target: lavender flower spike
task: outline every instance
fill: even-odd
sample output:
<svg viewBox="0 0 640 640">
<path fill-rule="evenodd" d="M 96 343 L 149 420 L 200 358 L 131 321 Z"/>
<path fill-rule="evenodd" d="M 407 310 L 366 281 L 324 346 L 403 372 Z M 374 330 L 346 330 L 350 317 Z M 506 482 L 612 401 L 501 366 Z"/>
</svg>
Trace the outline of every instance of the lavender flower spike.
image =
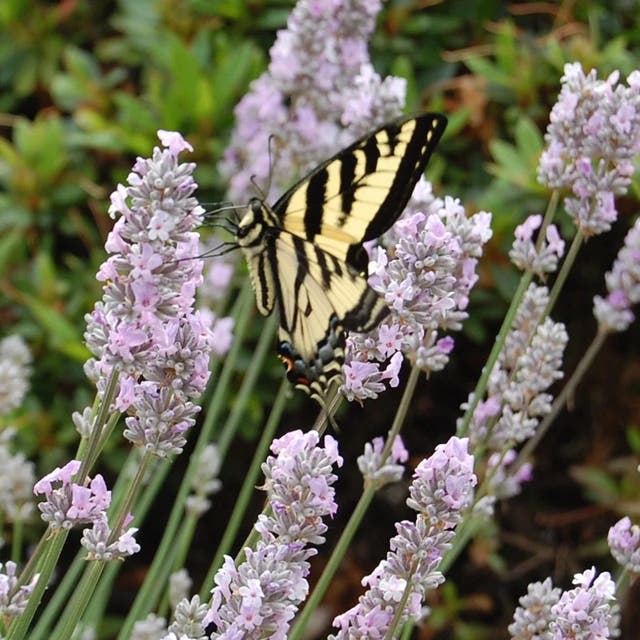
<svg viewBox="0 0 640 640">
<path fill-rule="evenodd" d="M 360 598 L 357 605 L 334 620 L 334 626 L 339 627 L 338 633 L 329 637 L 334 640 L 384 638 L 399 608 L 403 607 L 399 617 L 400 625 L 409 619 L 416 621 L 424 616 L 423 604 L 425 593 L 445 581 L 437 568 L 454 535 L 454 529 L 462 518 L 462 512 L 469 508 L 472 502 L 476 477 L 473 472 L 473 457 L 467 452 L 468 440 L 452 437 L 446 444 L 438 446 L 430 458 L 421 462 L 416 469 L 407 504 L 419 513 L 415 522 L 403 521 L 396 525 L 397 534 L 390 542 L 390 550 L 385 558 L 371 574 L 363 579 L 363 584 L 369 588 Z"/>
<path fill-rule="evenodd" d="M 102 391 L 115 366 L 120 373 L 115 409 L 127 413 L 125 436 L 137 445 L 158 456 L 180 453 L 185 442 L 185 432 L 193 425 L 198 408 L 193 401 L 203 390 L 209 375 L 208 363 L 213 341 L 208 319 L 194 310 L 194 292 L 201 282 L 202 262 L 199 258 L 198 234 L 193 230 L 201 224 L 204 211 L 192 194 L 197 186 L 192 176 L 195 164 L 178 162 L 178 153 L 191 147 L 177 132 L 158 131 L 165 149 L 155 148 L 151 159 L 138 158 L 128 179 L 128 187 L 120 186 L 112 196 L 111 215 L 120 215 L 107 239 L 106 248 L 111 255 L 98 271 L 97 278 L 105 281 L 103 298 L 87 318 L 86 342 L 95 357 L 87 363 L 86 369 Z M 84 432 L 88 425 L 78 418 Z"/>
<path fill-rule="evenodd" d="M 4 521 L 13 523 L 28 520 L 33 512 L 35 507 L 31 489 L 35 482 L 34 463 L 30 461 L 21 453 L 12 453 L 10 446 L 11 440 L 15 434 L 14 430 L 8 428 L 0 433 L 0 516 Z M 3 541 L 0 537 L 0 547 Z"/>
<path fill-rule="evenodd" d="M 279 31 L 271 52 L 270 68 L 257 79 L 235 109 L 236 126 L 220 168 L 221 172 L 230 182 L 229 196 L 234 201 L 246 201 L 252 191 L 251 178 L 264 185 L 270 177 L 271 197 L 277 197 L 294 179 L 371 129 L 401 114 L 405 99 L 406 81 L 395 77 L 381 78 L 372 67 L 366 44 L 374 29 L 376 17 L 382 6 L 381 0 L 299 0 L 289 16 L 286 29 Z M 269 153 L 269 137 L 274 135 L 271 150 L 276 161 L 272 162 Z"/>
<path fill-rule="evenodd" d="M 366 443 L 364 453 L 357 460 L 358 467 L 364 478 L 365 484 L 371 484 L 377 489 L 392 482 L 400 481 L 404 471 L 404 464 L 408 459 L 408 453 L 400 436 L 396 436 L 387 459 L 383 461 L 382 456 L 385 443 L 382 437 L 375 438 L 371 443 Z"/>
<path fill-rule="evenodd" d="M 99 560 L 107 562 L 118 559 L 123 559 L 138 552 L 140 548 L 134 538 L 137 528 L 126 528 L 132 517 L 128 515 L 123 524 L 119 537 L 112 541 L 113 532 L 109 526 L 106 514 L 102 513 L 94 522 L 91 529 L 84 529 L 81 544 L 87 551 L 86 560 Z"/>
<path fill-rule="evenodd" d="M 303 433 L 298 430 L 289 433 L 273 442 L 271 449 L 277 457 L 270 456 L 263 465 L 266 480 L 265 484 L 272 515 L 261 515 L 255 527 L 260 537 L 255 549 L 244 548 L 245 561 L 238 565 L 227 555 L 222 568 L 216 574 L 210 611 L 202 624 L 214 623 L 216 628 L 211 638 L 235 638 L 284 640 L 299 603 L 306 597 L 308 590 L 307 576 L 309 571 L 308 560 L 316 551 L 308 546 L 323 543 L 326 526 L 321 519 L 336 512 L 333 487 L 336 477 L 332 472 L 332 464 L 342 464 L 335 439 L 325 436 L 323 447 L 319 446 L 319 435 L 314 431 Z"/>
<path fill-rule="evenodd" d="M 385 389 L 384 381 L 389 379 L 389 387 L 397 386 L 400 367 L 405 356 L 416 367 L 425 372 L 439 371 L 446 365 L 454 345 L 451 336 L 440 337 L 439 332 L 461 330 L 471 289 L 477 280 L 476 267 L 484 245 L 491 236 L 490 215 L 483 211 L 467 218 L 459 201 L 448 196 L 443 200 L 434 197 L 427 181 L 419 181 L 407 211 L 385 236 L 389 248 L 376 247 L 369 265 L 369 285 L 384 298 L 391 311 L 390 315 L 380 327 L 367 334 L 350 334 L 347 340 L 346 364 L 343 368 L 345 381 L 341 390 L 349 400 L 374 398 Z"/>
<path fill-rule="evenodd" d="M 554 640 L 564 640 L 568 638 L 575 640 L 603 640 L 616 636 L 611 627 L 616 624 L 615 606 L 615 585 L 608 572 L 604 572 L 596 576 L 595 567 L 575 576 L 573 582 L 577 588 L 563 592 L 557 603 L 551 607 L 551 619 L 549 625 L 549 639 Z"/>
<path fill-rule="evenodd" d="M 537 582 L 528 585 L 527 594 L 519 599 L 520 606 L 516 610 L 514 614 L 514 621 L 508 628 L 511 637 L 515 640 L 545 640 L 550 637 L 547 631 L 551 620 L 551 608 L 556 605 L 562 593 L 561 589 L 553 587 L 551 579 L 547 578 L 544 582 Z"/>
<path fill-rule="evenodd" d="M 608 542 L 612 555 L 620 565 L 629 571 L 636 574 L 640 574 L 640 527 L 636 524 L 632 524 L 628 517 L 624 517 L 611 527 L 608 534 Z"/>
<path fill-rule="evenodd" d="M 636 317 L 630 308 L 640 302 L 640 216 L 626 235 L 624 243 L 614 263 L 611 271 L 606 274 L 605 279 L 608 295 L 605 299 L 599 296 L 594 296 L 594 314 L 602 331 L 611 332 L 620 332 L 626 330 Z"/>
<path fill-rule="evenodd" d="M 32 359 L 31 353 L 21 336 L 14 335 L 0 339 L 0 416 L 7 414 L 20 405 L 29 388 L 29 379 L 31 372 L 30 366 Z"/>
<path fill-rule="evenodd" d="M 0 615 L 4 617 L 14 617 L 22 614 L 27 606 L 28 599 L 33 591 L 41 574 L 36 574 L 29 583 L 18 587 L 19 581 L 16 575 L 17 564 L 9 560 L 4 566 L 0 562 Z"/>
<path fill-rule="evenodd" d="M 42 519 L 53 529 L 69 529 L 78 524 L 95 522 L 101 519 L 104 515 L 111 502 L 111 492 L 107 490 L 103 477 L 99 473 L 91 480 L 87 479 L 88 486 L 82 486 L 75 483 L 71 480 L 80 468 L 80 461 L 72 460 L 63 467 L 56 469 L 39 480 L 34 486 L 34 494 L 46 496 L 46 500 L 38 505 L 42 515 Z"/>
<path fill-rule="evenodd" d="M 572 196 L 565 198 L 565 208 L 583 234 L 588 237 L 607 231 L 617 217 L 614 196 L 626 193 L 634 170 L 633 161 L 640 151 L 640 71 L 633 71 L 627 79 L 628 87 L 618 83 L 619 72 L 614 72 L 605 80 L 598 80 L 594 69 L 586 75 L 579 63 L 565 65 L 560 95 L 551 112 L 550 123 L 545 137 L 547 146 L 541 157 L 538 172 L 539 181 L 552 188 L 569 190 Z"/>
<path fill-rule="evenodd" d="M 521 270 L 529 270 L 540 277 L 547 273 L 556 271 L 559 258 L 563 256 L 565 243 L 560 237 L 557 227 L 553 225 L 549 225 L 546 230 L 546 240 L 538 251 L 533 240 L 534 233 L 540 226 L 542 222 L 542 215 L 532 215 L 527 218 L 523 224 L 516 226 L 514 242 L 509 254 L 513 263 Z"/>
</svg>

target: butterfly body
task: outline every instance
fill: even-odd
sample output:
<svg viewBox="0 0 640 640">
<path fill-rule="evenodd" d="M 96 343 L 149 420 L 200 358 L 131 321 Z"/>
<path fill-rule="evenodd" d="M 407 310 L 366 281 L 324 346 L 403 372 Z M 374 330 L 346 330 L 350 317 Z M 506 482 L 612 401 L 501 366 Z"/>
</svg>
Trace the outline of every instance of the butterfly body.
<svg viewBox="0 0 640 640">
<path fill-rule="evenodd" d="M 271 207 L 258 197 L 252 199 L 237 227 L 236 240 L 246 257 L 259 311 L 267 316 L 276 308 L 280 319 L 278 354 L 285 364 L 289 381 L 319 398 L 323 398 L 328 385 L 341 375 L 346 330 L 365 332 L 376 326 L 389 311 L 383 301 L 367 284 L 368 257 L 362 243 L 378 237 L 392 225 L 405 207 L 434 147 L 446 126 L 445 118 L 437 114 L 425 114 L 416 118 L 406 118 L 390 123 L 357 141 L 320 165 L 291 188 Z"/>
</svg>

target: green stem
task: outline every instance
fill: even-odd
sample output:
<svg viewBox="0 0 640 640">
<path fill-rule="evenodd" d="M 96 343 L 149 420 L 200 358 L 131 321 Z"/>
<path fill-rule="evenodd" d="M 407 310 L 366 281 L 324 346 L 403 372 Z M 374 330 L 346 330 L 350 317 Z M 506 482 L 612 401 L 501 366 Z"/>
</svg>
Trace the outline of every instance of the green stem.
<svg viewBox="0 0 640 640">
<path fill-rule="evenodd" d="M 107 565 L 102 575 L 99 583 L 83 617 L 85 623 L 97 628 L 102 619 L 104 610 L 113 591 L 112 585 L 118 573 L 125 563 L 114 562 Z M 140 528 L 162 486 L 171 467 L 171 460 L 163 460 L 156 467 L 149 483 L 138 497 L 134 509 L 136 525 Z"/>
<path fill-rule="evenodd" d="M 68 640 L 72 637 L 73 633 L 85 610 L 95 590 L 97 584 L 105 566 L 104 562 L 92 561 L 83 575 L 81 580 L 74 590 L 73 595 L 53 632 L 50 636 L 51 640 Z"/>
<path fill-rule="evenodd" d="M 261 372 L 265 357 L 273 347 L 274 338 L 277 325 L 277 318 L 274 314 L 267 319 L 251 361 L 251 365 L 246 374 L 234 401 L 233 406 L 216 443 L 219 451 L 220 457 L 224 459 L 231 442 L 235 436 L 242 417 L 245 415 L 248 403 L 258 378 Z"/>
<path fill-rule="evenodd" d="M 319 605 L 344 557 L 377 489 L 376 484 L 366 482 L 363 493 L 325 567 L 314 589 L 297 619 L 289 635 L 289 640 L 297 640 L 305 629 L 310 617 Z M 420 370 L 414 367 L 411 371 L 408 379 L 391 428 L 388 433 L 386 445 L 381 455 L 381 466 L 385 465 L 395 438 L 399 433 L 404 422 L 413 397 L 420 374 Z"/>
<path fill-rule="evenodd" d="M 397 635 L 396 631 L 403 615 L 410 595 L 413 589 L 412 581 L 412 577 L 415 572 L 417 563 L 415 561 L 410 570 L 403 593 L 401 600 L 395 605 L 395 610 L 393 618 L 384 637 L 385 640 L 393 640 Z"/>
<path fill-rule="evenodd" d="M 8 630 L 6 640 L 23 640 L 27 632 L 57 564 L 59 557 L 68 535 L 68 531 L 60 529 L 55 531 L 47 530 L 43 552 L 35 572 L 40 574 L 34 589 L 30 596 L 24 614 L 13 620 Z"/>
<path fill-rule="evenodd" d="M 484 396 L 493 369 L 497 361 L 511 327 L 519 306 L 533 278 L 534 273 L 527 271 L 522 276 L 516 291 L 513 296 L 508 310 L 486 363 L 483 368 L 481 376 L 474 390 L 472 399 L 465 413 L 457 435 L 461 437 L 467 435 L 473 414 L 478 404 Z M 544 217 L 542 230 L 551 222 L 555 214 L 559 200 L 559 193 L 556 189 L 551 196 Z M 540 247 L 544 239 L 542 231 L 537 243 Z"/>
<path fill-rule="evenodd" d="M 287 380 L 283 378 L 280 388 L 276 397 L 269 417 L 263 431 L 244 483 L 235 502 L 233 510 L 221 541 L 200 590 L 201 599 L 206 599 L 214 583 L 215 574 L 221 565 L 223 556 L 229 553 L 245 515 L 250 499 L 254 492 L 261 469 L 261 465 L 264 461 L 285 407 L 290 385 Z M 251 535 L 243 546 L 251 545 Z"/>
<path fill-rule="evenodd" d="M 450 567 L 480 528 L 482 519 L 475 517 L 468 513 L 467 516 L 460 524 L 457 528 L 455 537 L 452 542 L 452 546 L 445 552 L 438 568 L 440 572 L 446 575 Z"/>
<path fill-rule="evenodd" d="M 560 270 L 555 280 L 549 296 L 549 301 L 545 310 L 542 316 L 543 319 L 550 314 L 572 268 L 575 262 L 578 253 L 584 239 L 584 236 L 578 231 L 574 237 L 569 250 L 563 262 Z"/>
<path fill-rule="evenodd" d="M 391 452 L 395 438 L 399 434 L 407 414 L 414 395 L 421 371 L 416 367 L 412 367 L 401 399 L 393 421 L 392 426 L 387 435 L 385 446 L 381 455 L 381 465 L 385 464 Z"/>
<path fill-rule="evenodd" d="M 553 220 L 556 212 L 560 196 L 560 192 L 557 189 L 552 192 L 544 217 L 536 245 L 536 249 L 540 251 L 544 243 L 546 234 L 546 229 Z"/>
<path fill-rule="evenodd" d="M 77 484 L 83 485 L 85 480 L 89 473 L 91 466 L 98 456 L 100 451 L 100 445 L 103 428 L 109 421 L 110 414 L 109 409 L 115 397 L 119 376 L 119 369 L 114 366 L 107 381 L 106 388 L 102 397 L 97 415 L 82 459 L 80 468 L 74 479 Z M 81 448 L 84 443 L 81 442 Z"/>
<path fill-rule="evenodd" d="M 125 499 L 119 504 L 111 523 L 111 532 L 109 544 L 113 543 L 121 535 L 123 525 L 126 518 L 130 512 L 134 501 L 138 495 L 143 484 L 148 467 L 153 457 L 150 452 L 145 452 L 136 471 L 136 474 L 128 488 Z"/>
<path fill-rule="evenodd" d="M 39 640 L 51 637 L 50 629 L 55 621 L 60 618 L 60 614 L 65 604 L 69 601 L 71 592 L 76 588 L 82 572 L 86 565 L 86 561 L 83 557 L 87 551 L 83 548 L 79 550 L 70 566 L 67 570 L 62 580 L 52 594 L 50 599 L 43 612 L 39 617 L 37 623 L 29 635 L 29 640 Z"/>
<path fill-rule="evenodd" d="M 314 589 L 288 635 L 288 640 L 298 640 L 303 636 L 310 618 L 317 608 L 329 587 L 334 576 L 340 566 L 358 528 L 375 494 L 375 486 L 369 485 L 363 492 L 347 524 L 322 573 Z"/>
</svg>

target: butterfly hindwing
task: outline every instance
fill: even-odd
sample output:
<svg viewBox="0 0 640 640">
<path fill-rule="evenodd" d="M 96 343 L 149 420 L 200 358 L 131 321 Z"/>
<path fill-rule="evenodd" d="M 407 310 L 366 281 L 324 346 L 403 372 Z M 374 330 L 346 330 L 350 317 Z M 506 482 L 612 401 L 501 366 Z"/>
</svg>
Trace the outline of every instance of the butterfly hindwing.
<svg viewBox="0 0 640 640">
<path fill-rule="evenodd" d="M 266 250 L 273 269 L 280 323 L 278 353 L 287 366 L 289 380 L 298 386 L 307 387 L 318 381 L 323 388 L 335 376 L 340 374 L 344 351 L 344 329 L 363 331 L 386 314 L 386 305 L 368 285 L 366 278 L 347 263 L 324 251 L 316 245 L 283 230 Z"/>
<path fill-rule="evenodd" d="M 285 364 L 289 380 L 322 400 L 331 381 L 339 377 L 344 358 L 345 330 L 370 331 L 388 312 L 386 305 L 368 285 L 366 275 L 368 259 L 362 243 L 379 236 L 392 226 L 403 211 L 446 125 L 446 118 L 437 114 L 426 114 L 413 118 L 404 118 L 388 124 L 357 141 L 320 165 L 290 189 L 271 207 L 254 197 L 237 227 L 236 240 L 246 256 L 259 311 L 266 316 L 276 307 L 280 318 L 278 353 Z"/>
</svg>

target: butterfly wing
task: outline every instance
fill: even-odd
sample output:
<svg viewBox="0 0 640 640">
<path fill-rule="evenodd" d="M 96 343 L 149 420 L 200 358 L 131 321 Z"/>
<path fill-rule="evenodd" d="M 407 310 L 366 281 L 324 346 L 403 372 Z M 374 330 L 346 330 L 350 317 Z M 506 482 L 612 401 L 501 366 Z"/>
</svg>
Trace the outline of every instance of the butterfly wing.
<svg viewBox="0 0 640 640">
<path fill-rule="evenodd" d="M 389 229 L 405 208 L 417 181 L 423 174 L 430 156 L 446 126 L 446 117 L 430 113 L 413 118 L 400 119 L 386 125 L 358 140 L 319 166 L 285 193 L 272 208 L 283 229 L 310 242 L 362 272 L 367 269 L 367 257 L 362 247 L 363 242 L 376 238 Z"/>
<path fill-rule="evenodd" d="M 344 329 L 364 331 L 376 325 L 387 312 L 386 305 L 368 285 L 366 278 L 345 262 L 326 252 L 318 246 L 282 230 L 267 247 L 267 261 L 271 268 L 280 319 L 278 354 L 286 364 L 288 377 L 295 385 L 310 390 L 315 395 L 322 395 L 330 380 L 340 374 L 344 356 Z"/>
<path fill-rule="evenodd" d="M 340 374 L 344 356 L 344 330 L 367 331 L 376 326 L 388 311 L 386 305 L 368 285 L 366 278 L 368 259 L 362 244 L 384 233 L 402 213 L 446 125 L 446 118 L 437 114 L 425 114 L 419 117 L 401 119 L 386 125 L 357 141 L 322 164 L 295 185 L 271 208 L 259 199 L 253 199 L 237 229 L 236 239 L 247 258 L 259 311 L 267 316 L 276 306 L 280 317 L 278 354 L 285 363 L 289 380 L 322 400 L 329 383 Z"/>
</svg>

